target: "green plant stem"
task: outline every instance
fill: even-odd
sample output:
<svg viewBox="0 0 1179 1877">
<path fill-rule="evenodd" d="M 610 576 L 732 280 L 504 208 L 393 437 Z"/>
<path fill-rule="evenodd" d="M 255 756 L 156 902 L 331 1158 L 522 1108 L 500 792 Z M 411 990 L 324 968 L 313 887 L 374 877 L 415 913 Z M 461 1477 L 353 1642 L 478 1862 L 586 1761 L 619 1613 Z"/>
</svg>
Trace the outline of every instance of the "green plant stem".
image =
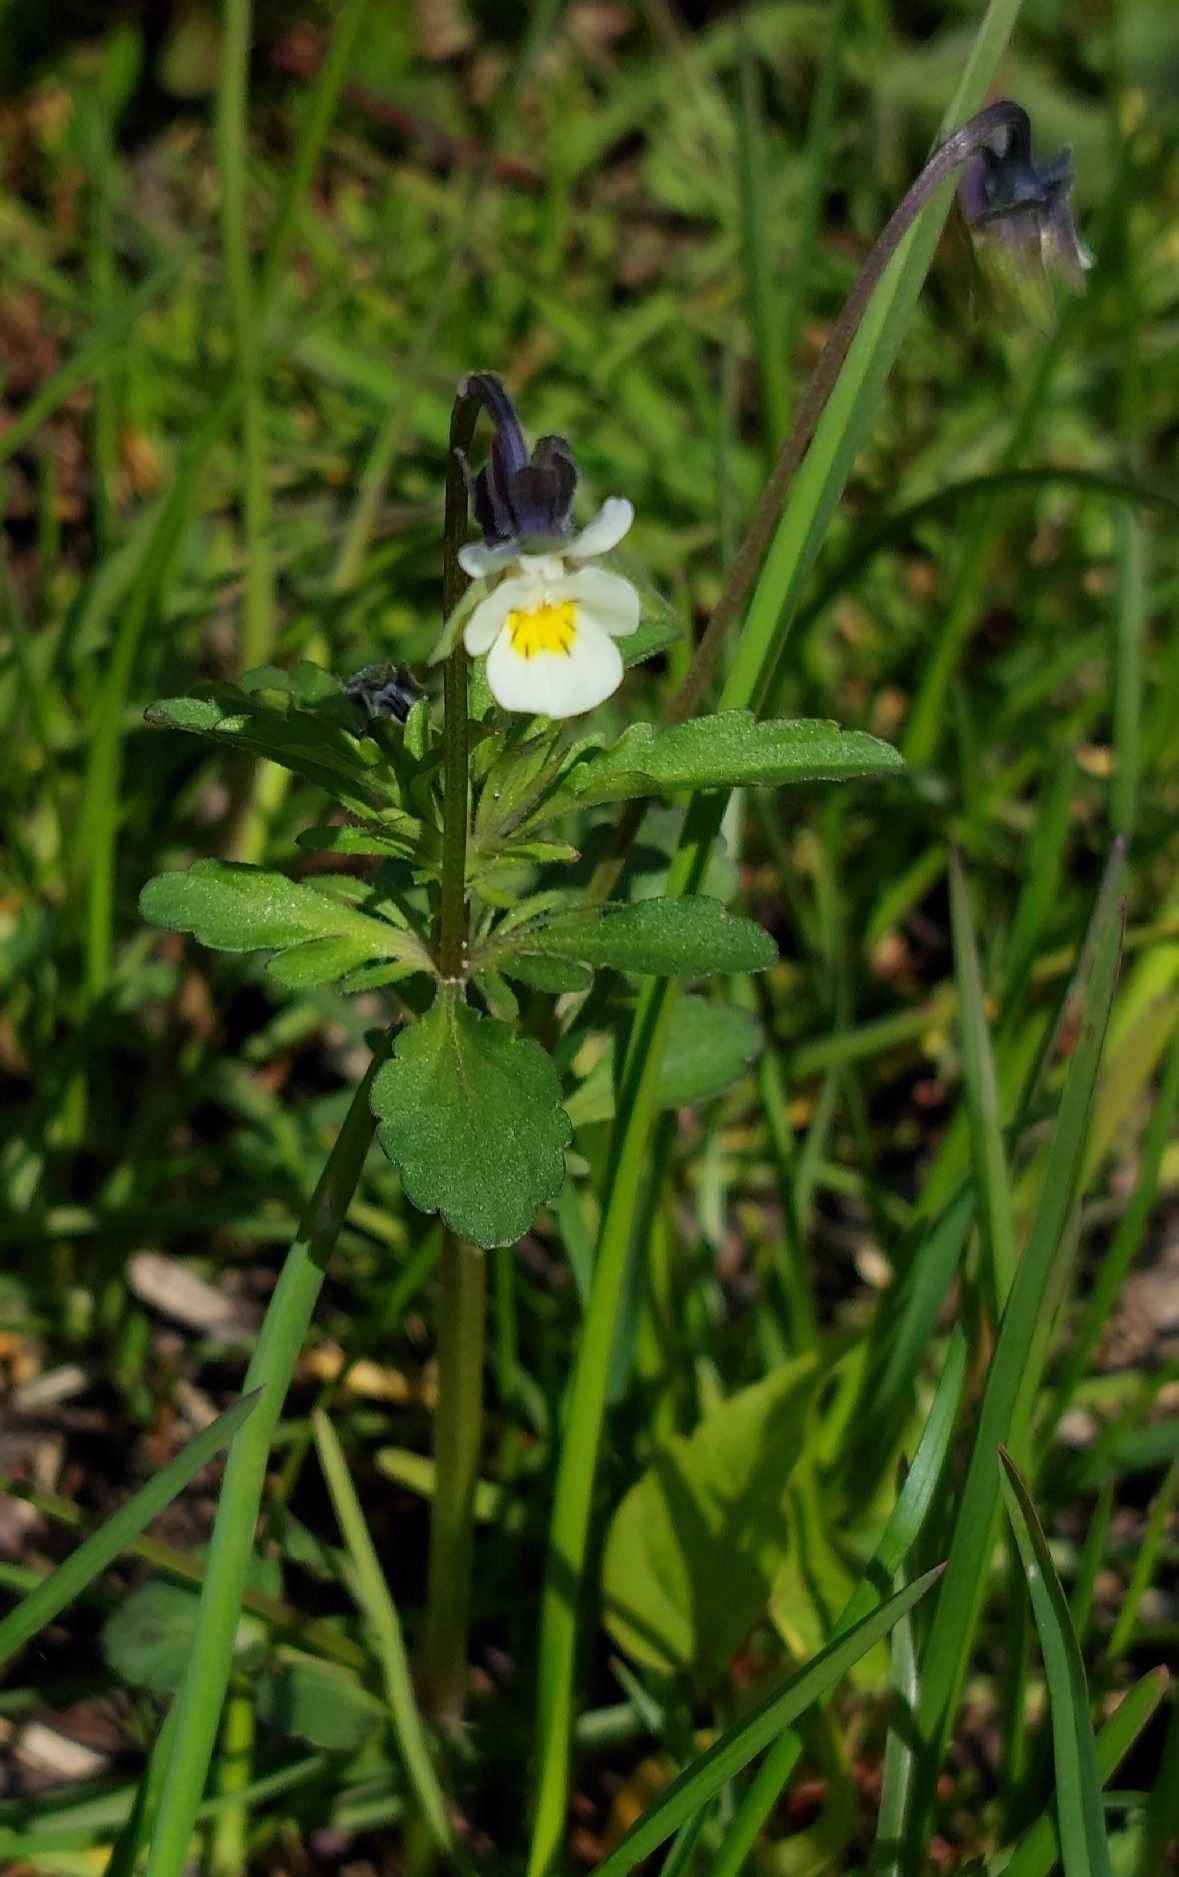
<svg viewBox="0 0 1179 1877">
<path fill-rule="evenodd" d="M 444 815 L 438 946 L 438 964 L 443 980 L 458 981 L 463 975 L 466 959 L 466 853 L 468 829 L 468 767 L 467 654 L 460 638 L 446 661 L 444 684 Z M 483 401 L 478 376 L 460 385 L 452 410 L 445 487 L 443 584 L 443 614 L 447 620 L 461 599 L 468 582 L 458 562 L 458 553 L 467 533 L 468 503 L 464 466 Z"/>
<path fill-rule="evenodd" d="M 225 1470 L 188 1664 L 178 1699 L 174 1747 L 168 1761 L 146 1877 L 182 1877 L 232 1668 L 234 1645 L 271 1446 L 289 1385 L 320 1291 L 328 1261 L 362 1173 L 375 1128 L 369 1100 L 371 1084 L 389 1049 L 386 1037 L 356 1092 L 287 1256 L 265 1316 L 244 1389 L 261 1388 L 260 1400 L 236 1439 Z"/>
<path fill-rule="evenodd" d="M 482 1430 L 482 1391 L 485 1324 L 485 1264 L 483 1252 L 447 1230 L 441 1251 L 438 1353 L 438 1401 L 435 1432 L 436 1486 L 431 1515 L 424 1673 L 426 1707 L 449 1727 L 459 1723 L 465 1691 L 473 1551 L 474 1495 Z M 467 654 L 460 639 L 446 661 L 444 689 L 444 824 L 437 955 L 444 995 L 459 996 L 467 959 L 466 853 L 468 826 Z M 445 489 L 443 588 L 444 617 L 449 618 L 468 584 L 457 559 L 469 518 L 464 463 L 483 401 L 478 375 L 459 386 L 452 412 Z"/>
<path fill-rule="evenodd" d="M 209 1877 L 237 1877 L 247 1866 L 249 1810 L 240 1797 L 252 1779 L 256 1728 L 253 1692 L 249 1682 L 239 1675 L 227 1695 L 221 1735 L 221 1748 L 218 1766 L 218 1791 L 225 1804 L 215 1817 L 211 1828 L 208 1857 Z"/>
<path fill-rule="evenodd" d="M 432 1505 L 428 1575 L 428 1601 L 424 1656 L 424 1695 L 426 1708 L 439 1721 L 452 1728 L 461 1720 L 467 1673 L 467 1636 L 470 1616 L 475 1494 L 483 1421 L 482 1391 L 485 1323 L 485 1257 L 481 1249 L 447 1231 L 444 1238 L 440 1268 L 441 1290 L 438 1353 L 438 1402 L 435 1426 L 435 1490 Z"/>
<path fill-rule="evenodd" d="M 458 982 L 463 977 L 466 961 L 466 856 L 468 821 L 467 653 L 460 642 L 446 661 L 444 691 L 444 815 L 438 953 L 438 965 L 443 981 Z"/>
</svg>

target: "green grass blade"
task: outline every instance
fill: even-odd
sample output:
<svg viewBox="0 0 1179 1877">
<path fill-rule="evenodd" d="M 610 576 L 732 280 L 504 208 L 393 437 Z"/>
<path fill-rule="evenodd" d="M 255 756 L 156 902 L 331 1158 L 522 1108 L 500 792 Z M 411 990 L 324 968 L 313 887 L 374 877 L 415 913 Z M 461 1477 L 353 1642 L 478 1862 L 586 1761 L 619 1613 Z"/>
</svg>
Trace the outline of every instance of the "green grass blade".
<svg viewBox="0 0 1179 1877">
<path fill-rule="evenodd" d="M 886 1739 L 881 1792 L 871 1869 L 882 1877 L 903 1877 L 900 1859 L 903 1831 L 915 1766 L 912 1720 L 918 1702 L 919 1682 L 912 1619 L 908 1615 L 898 1622 L 892 1633 L 889 1688 L 894 1711 Z"/>
<path fill-rule="evenodd" d="M 1038 953 L 1047 921 L 1059 895 L 1066 848 L 1070 830 L 1073 792 L 1077 774 L 1075 756 L 1071 750 L 1059 762 L 1038 813 L 1027 848 L 1024 882 L 1015 910 L 1003 955 L 1003 982 L 1007 1003 L 1021 990 Z"/>
<path fill-rule="evenodd" d="M 678 1831 L 660 1871 L 660 1877 L 683 1877 L 690 1868 L 694 1852 L 707 1817 L 707 1805 L 702 1805 L 688 1821 Z"/>
<path fill-rule="evenodd" d="M 76 851 L 78 872 L 88 883 L 87 932 L 88 991 L 93 999 L 101 995 L 109 977 L 112 947 L 114 855 L 127 706 L 138 648 L 150 614 L 196 504 L 200 480 L 212 450 L 239 411 L 245 384 L 235 371 L 227 379 L 186 448 L 173 481 L 144 540 L 142 557 L 122 614 L 95 720 L 97 727 L 88 757 Z M 324 61 L 271 240 L 257 298 L 256 317 L 261 325 L 274 304 L 291 238 L 324 141 L 366 0 L 354 0 L 337 23 L 328 57 Z M 18 430 L 32 431 L 79 382 L 85 382 L 126 339 L 128 324 L 173 276 L 176 263 L 171 263 L 126 302 L 109 336 L 81 349 L 0 439 L 0 463 L 19 443 Z"/>
<path fill-rule="evenodd" d="M 1043 1368 L 1053 1315 L 1076 1235 L 1068 1229 L 1078 1196 L 1089 1119 L 1118 967 L 1122 911 L 1112 893 L 1100 895 L 1092 968 L 1085 997 L 1083 1029 L 1070 1065 L 1049 1150 L 1033 1222 L 1002 1319 L 986 1383 L 977 1432 L 958 1509 L 945 1578 L 937 1600 L 923 1662 L 918 1724 L 922 1758 L 919 1799 L 911 1824 L 916 1834 L 927 1824 L 938 1768 L 948 1739 L 985 1590 L 1001 1512 L 997 1448 L 1006 1445 L 1023 1452 L 1032 1402 Z"/>
<path fill-rule="evenodd" d="M 601 1877 L 623 1877 L 675 1832 L 782 1731 L 794 1723 L 841 1680 L 844 1674 L 926 1594 L 940 1575 L 940 1568 L 921 1577 L 824 1649 L 744 1718 L 726 1731 L 674 1781 L 653 1808 L 636 1823 L 597 1869 Z"/>
<path fill-rule="evenodd" d="M 147 1869 L 149 1877 L 181 1877 L 206 1779 L 226 1690 L 271 1445 L 294 1369 L 321 1288 L 326 1266 L 359 1179 L 376 1127 L 369 1108 L 370 1087 L 386 1051 L 379 1048 L 352 1101 L 270 1300 L 245 1383 L 262 1391 L 259 1403 L 226 1468 L 207 1562 L 191 1652 L 179 1695 L 176 1740 L 168 1765 Z"/>
<path fill-rule="evenodd" d="M 438 1846 L 447 1851 L 453 1846 L 445 1798 L 431 1759 L 427 1738 L 417 1706 L 399 1618 L 337 1435 L 326 1415 L 315 1413 L 314 1435 L 323 1473 L 355 1573 L 355 1594 L 368 1624 L 379 1657 L 387 1700 L 409 1777 Z"/>
<path fill-rule="evenodd" d="M 0 1621 L 0 1664 L 6 1660 L 64 1610 L 98 1575 L 108 1567 L 179 1494 L 213 1456 L 228 1444 L 258 1404 L 259 1392 L 255 1388 L 185 1446 L 181 1452 Z"/>
<path fill-rule="evenodd" d="M 1164 1869 L 1168 1846 L 1179 1832 L 1179 1704 L 1172 1699 L 1169 1722 L 1158 1771 L 1148 1800 L 1136 1877 L 1153 1877 L 1156 1872 Z"/>
<path fill-rule="evenodd" d="M 1132 1196 L 1103 1258 L 1073 1341 L 1063 1365 L 1053 1402 L 1050 1433 L 1067 1409 L 1105 1327 L 1130 1266 L 1143 1243 L 1147 1221 L 1156 1201 L 1164 1152 L 1171 1140 L 1174 1119 L 1179 1103 L 1179 1033 L 1171 1044 L 1140 1151 L 1138 1179 Z"/>
<path fill-rule="evenodd" d="M 886 1295 L 873 1326 L 871 1354 L 867 1363 L 855 1440 L 847 1465 L 860 1477 L 877 1478 L 911 1407 L 914 1382 L 961 1260 L 975 1212 L 974 1192 L 968 1187 L 954 1199 L 939 1218 L 924 1226 L 902 1278 Z"/>
<path fill-rule="evenodd" d="M 772 1041 L 768 1040 L 757 1063 L 757 1082 L 762 1111 L 774 1156 L 782 1204 L 782 1210 L 776 1266 L 782 1293 L 791 1348 L 797 1354 L 816 1347 L 818 1339 L 814 1296 L 806 1244 L 798 1226 L 795 1198 L 797 1159 L 788 1118 L 787 1094 L 780 1056 Z"/>
<path fill-rule="evenodd" d="M 951 1338 L 935 1398 L 911 1465 L 874 1555 L 835 1624 L 832 1636 L 839 1638 L 872 1611 L 894 1580 L 919 1535 L 938 1490 L 961 1398 L 966 1364 L 966 1340 L 958 1329 Z M 712 1867 L 711 1877 L 738 1877 L 759 1832 L 772 1812 L 802 1753 L 802 1740 L 789 1729 L 773 1743 L 728 1828 L 722 1849 Z M 894 1645 L 912 1654 L 913 1645 L 909 1617 L 904 1616 L 893 1631 Z M 897 1645 L 903 1628 L 907 1641 Z"/>
<path fill-rule="evenodd" d="M 1130 1579 L 1108 1645 L 1108 1658 L 1115 1661 L 1129 1647 L 1142 1601 L 1152 1582 L 1166 1535 L 1171 1511 L 1179 1494 L 1179 1458 L 1171 1466 L 1159 1491 L 1154 1495 L 1144 1534 L 1135 1554 Z"/>
<path fill-rule="evenodd" d="M 1084 1542 L 1070 1601 L 1070 1615 L 1079 1640 L 1083 1645 L 1088 1631 L 1097 1576 L 1104 1558 L 1114 1503 L 1115 1480 L 1111 1479 L 1100 1490 L 1094 1509 L 1088 1520 Z"/>
<path fill-rule="evenodd" d="M 673 1005 L 671 996 L 641 1000 L 622 1065 L 607 1182 L 609 1192 L 573 1379 L 558 1471 L 542 1605 L 537 1743 L 541 1760 L 529 1877 L 539 1877 L 553 1861 L 564 1829 L 573 1710 L 578 1586 L 584 1567 L 592 1492 L 635 1221 L 641 1214 L 650 1179 L 650 1141 L 658 1105 L 657 1077 L 648 1066 L 659 1061 Z"/>
<path fill-rule="evenodd" d="M 1097 1771 L 1102 1787 L 1108 1785 L 1119 1765 L 1141 1736 L 1163 1698 L 1169 1684 L 1166 1670 L 1159 1668 L 1146 1676 L 1132 1687 L 1095 1740 Z M 987 1864 L 987 1877 L 1049 1877 L 1058 1868 L 1061 1852 L 1056 1806 L 1052 1807 L 1024 1834 L 1013 1856 L 1005 1850 Z"/>
<path fill-rule="evenodd" d="M 1016 1257 L 1013 1202 L 1002 1129 L 999 1093 L 967 886 L 957 853 L 950 856 L 950 903 L 966 1095 L 971 1124 L 971 1142 L 978 1207 L 989 1263 L 996 1320 L 1002 1313 L 1014 1274 Z"/>
<path fill-rule="evenodd" d="M 1114 733 L 1115 767 L 1111 790 L 1110 817 L 1114 832 L 1132 838 L 1136 823 L 1139 776 L 1142 762 L 1141 739 L 1142 661 L 1148 602 L 1147 595 L 1149 582 L 1147 536 L 1141 514 L 1124 507 L 1118 513 L 1118 540 L 1114 675 Z"/>
<path fill-rule="evenodd" d="M 1006 1450 L 1001 1448 L 1002 1484 L 1009 1516 L 1024 1569 L 1044 1661 L 1052 1720 L 1056 1779 L 1055 1799 L 1065 1877 L 1112 1877 L 1084 1666 L 1064 1593 L 1034 1507 L 1023 1480 Z"/>
<path fill-rule="evenodd" d="M 804 1743 L 801 1734 L 788 1727 L 769 1747 L 762 1762 L 744 1794 L 733 1818 L 726 1826 L 721 1851 L 711 1867 L 710 1877 L 736 1877 L 744 1868 L 762 1828 L 773 1812 L 802 1755 Z"/>
<path fill-rule="evenodd" d="M 174 1736 L 176 1709 L 172 1703 L 152 1747 L 151 1753 L 139 1783 L 131 1810 L 117 1837 L 103 1877 L 134 1877 L 141 1854 L 149 1843 L 154 1824 L 164 1772 Z"/>
<path fill-rule="evenodd" d="M 878 1545 L 870 1575 L 887 1582 L 896 1575 L 918 1537 L 938 1491 L 959 1408 L 966 1369 L 966 1341 L 959 1328 L 951 1336 L 931 1410 L 898 1499 Z M 849 1616 L 855 1611 L 857 1592 L 849 1609 Z"/>
</svg>

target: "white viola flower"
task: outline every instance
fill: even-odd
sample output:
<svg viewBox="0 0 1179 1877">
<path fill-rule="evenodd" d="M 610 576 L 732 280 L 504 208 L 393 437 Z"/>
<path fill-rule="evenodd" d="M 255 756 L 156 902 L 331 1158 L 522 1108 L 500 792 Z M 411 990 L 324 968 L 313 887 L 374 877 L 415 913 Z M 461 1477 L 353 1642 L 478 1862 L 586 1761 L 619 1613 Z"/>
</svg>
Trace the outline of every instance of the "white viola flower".
<svg viewBox="0 0 1179 1877">
<path fill-rule="evenodd" d="M 609 498 L 585 529 L 547 550 L 526 553 L 515 541 L 467 545 L 459 551 L 459 563 L 472 578 L 501 577 L 474 607 L 462 635 L 470 656 L 487 655 L 487 680 L 493 696 L 504 710 L 554 718 L 568 718 L 591 710 L 617 690 L 625 668 L 616 640 L 634 633 L 640 622 L 640 598 L 632 583 L 619 574 L 586 563 L 612 550 L 630 529 L 635 511 L 627 498 Z"/>
</svg>

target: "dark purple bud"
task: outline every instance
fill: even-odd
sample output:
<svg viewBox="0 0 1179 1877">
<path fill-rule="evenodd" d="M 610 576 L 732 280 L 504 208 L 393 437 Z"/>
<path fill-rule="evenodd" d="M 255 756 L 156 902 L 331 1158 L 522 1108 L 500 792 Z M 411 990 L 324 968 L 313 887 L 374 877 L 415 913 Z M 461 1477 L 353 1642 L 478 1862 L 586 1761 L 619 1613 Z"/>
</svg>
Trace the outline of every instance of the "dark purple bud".
<svg viewBox="0 0 1179 1877">
<path fill-rule="evenodd" d="M 513 404 L 501 381 L 493 373 L 477 373 L 466 381 L 467 390 L 478 394 L 496 427 L 487 464 L 468 480 L 474 515 L 488 547 L 530 538 L 558 539 L 568 534 L 577 477 L 570 446 L 562 437 L 544 436 L 530 455 Z"/>
<path fill-rule="evenodd" d="M 401 724 L 405 723 L 413 706 L 425 694 L 407 668 L 389 663 L 378 663 L 362 669 L 344 681 L 344 692 L 365 712 L 366 718 L 390 718 Z"/>
<path fill-rule="evenodd" d="M 1029 135 L 1022 124 L 1000 128 L 1001 149 L 985 143 L 965 164 L 957 193 L 963 215 L 975 238 L 999 243 L 1019 269 L 1061 273 L 1074 290 L 1083 290 L 1086 272 L 1094 260 L 1076 229 L 1068 202 L 1073 180 L 1071 155 L 1066 149 L 1039 163 L 1032 160 Z"/>
</svg>

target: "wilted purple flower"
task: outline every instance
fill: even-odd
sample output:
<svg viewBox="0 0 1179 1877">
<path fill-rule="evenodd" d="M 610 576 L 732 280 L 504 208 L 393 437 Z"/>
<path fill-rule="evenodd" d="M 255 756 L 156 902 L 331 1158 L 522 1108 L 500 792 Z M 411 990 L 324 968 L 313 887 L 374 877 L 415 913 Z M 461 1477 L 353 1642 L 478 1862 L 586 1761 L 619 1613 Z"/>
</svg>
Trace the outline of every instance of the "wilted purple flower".
<svg viewBox="0 0 1179 1877">
<path fill-rule="evenodd" d="M 1032 160 L 1029 122 L 1021 112 L 1022 121 L 1008 122 L 999 132 L 1004 144 L 998 152 L 987 143 L 966 162 L 959 185 L 959 203 L 965 219 L 975 237 L 1000 242 L 1018 268 L 1061 273 L 1072 288 L 1083 291 L 1086 273 L 1095 260 L 1075 227 L 1068 201 L 1073 179 L 1071 152 L 1064 150 L 1039 164 Z"/>
</svg>

